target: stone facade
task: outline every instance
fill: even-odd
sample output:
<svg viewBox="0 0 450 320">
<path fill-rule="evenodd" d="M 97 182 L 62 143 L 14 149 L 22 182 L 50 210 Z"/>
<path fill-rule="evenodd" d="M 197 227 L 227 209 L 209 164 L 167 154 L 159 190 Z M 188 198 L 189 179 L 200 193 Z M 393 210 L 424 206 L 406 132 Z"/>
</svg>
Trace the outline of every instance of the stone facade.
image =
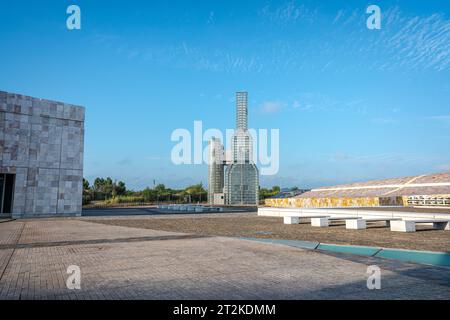
<svg viewBox="0 0 450 320">
<path fill-rule="evenodd" d="M 314 198 L 293 198 L 271 198 L 265 199 L 265 206 L 288 208 L 329 208 L 352 207 L 367 207 L 390 206 L 404 206 L 404 201 L 402 197 L 347 197 L 340 198 L 336 197 Z"/>
<path fill-rule="evenodd" d="M 84 138 L 84 108 L 74 105 L 15 94 L 0 91 L 0 173 L 15 174 L 14 193 L 12 211 L 12 217 L 20 217 L 81 215 Z"/>
</svg>

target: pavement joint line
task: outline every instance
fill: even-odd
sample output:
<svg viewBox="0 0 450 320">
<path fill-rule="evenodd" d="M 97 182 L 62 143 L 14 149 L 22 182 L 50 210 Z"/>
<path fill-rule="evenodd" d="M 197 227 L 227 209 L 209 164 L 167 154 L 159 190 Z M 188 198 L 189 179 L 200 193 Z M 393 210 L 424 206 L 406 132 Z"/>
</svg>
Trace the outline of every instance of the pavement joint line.
<svg viewBox="0 0 450 320">
<path fill-rule="evenodd" d="M 1 273 L 0 278 L 0 282 L 1 282 L 6 271 L 7 270 L 13 256 L 16 250 L 16 248 L 12 248 L 12 251 L 8 258 L 6 263 Z M 26 224 L 25 221 L 22 225 L 20 232 L 18 238 L 17 236 L 16 244 L 19 242 Z"/>
<path fill-rule="evenodd" d="M 105 244 L 112 243 L 142 242 L 147 241 L 154 241 L 177 240 L 199 239 L 202 238 L 210 238 L 210 236 L 198 235 L 170 235 L 166 236 L 157 236 L 135 237 L 124 238 L 104 239 L 79 240 L 69 241 L 43 242 L 30 243 L 18 244 L 0 245 L 0 250 L 9 249 L 37 248 L 46 247 L 68 246 L 73 245 Z"/>
<path fill-rule="evenodd" d="M 2 218 L 0 221 L 0 223 L 3 223 L 15 221 L 17 219 L 8 218 L 3 220 Z"/>
<path fill-rule="evenodd" d="M 383 248 L 381 248 L 377 251 L 372 255 L 370 256 L 375 257 L 382 251 L 383 251 Z"/>
</svg>

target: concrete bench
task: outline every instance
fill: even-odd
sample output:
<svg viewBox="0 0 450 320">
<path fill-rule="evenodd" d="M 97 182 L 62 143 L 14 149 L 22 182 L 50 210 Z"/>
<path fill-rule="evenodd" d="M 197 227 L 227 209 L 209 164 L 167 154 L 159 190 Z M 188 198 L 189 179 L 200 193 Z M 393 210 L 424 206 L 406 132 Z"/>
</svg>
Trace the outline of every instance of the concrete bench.
<svg viewBox="0 0 450 320">
<path fill-rule="evenodd" d="M 283 219 L 284 224 L 299 224 L 301 219 L 314 218 L 325 218 L 330 216 L 311 215 L 301 215 L 299 216 L 284 216 Z"/>
<path fill-rule="evenodd" d="M 354 216 L 340 217 L 335 216 L 333 217 L 319 217 L 311 218 L 311 226 L 316 227 L 328 227 L 330 223 L 330 221 L 338 221 L 354 219 L 358 219 L 359 218 Z"/>
<path fill-rule="evenodd" d="M 379 217 L 376 217 L 372 218 L 368 218 L 348 219 L 346 221 L 346 229 L 352 229 L 356 230 L 365 229 L 367 228 L 367 222 L 385 222 L 385 226 L 389 227 L 391 223 L 391 221 L 397 221 L 402 219 L 400 218 L 393 218 L 385 217 L 387 218 Z"/>
<path fill-rule="evenodd" d="M 433 229 L 444 230 L 450 230 L 450 221 L 448 220 L 428 219 L 430 220 L 424 219 L 417 219 L 415 220 L 410 220 L 392 221 L 391 224 L 391 231 L 404 232 L 415 232 L 416 230 L 416 224 L 431 224 L 433 225 Z"/>
</svg>

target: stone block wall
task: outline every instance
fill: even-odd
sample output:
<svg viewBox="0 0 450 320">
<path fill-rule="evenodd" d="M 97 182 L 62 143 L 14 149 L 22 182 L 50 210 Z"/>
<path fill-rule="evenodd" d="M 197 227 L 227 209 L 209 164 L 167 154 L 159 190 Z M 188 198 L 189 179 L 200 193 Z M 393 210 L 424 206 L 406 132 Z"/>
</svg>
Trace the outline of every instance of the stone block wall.
<svg viewBox="0 0 450 320">
<path fill-rule="evenodd" d="M 329 197 L 319 198 L 297 198 L 273 198 L 265 199 L 265 205 L 273 207 L 288 208 L 294 207 L 297 208 L 334 208 L 357 207 L 366 207 L 389 206 L 403 206 L 404 202 L 402 197 L 351 197 L 333 198 Z"/>
<path fill-rule="evenodd" d="M 16 175 L 15 179 L 13 209 L 12 217 L 81 215 L 84 139 L 84 108 L 79 106 L 0 91 L 0 173 L 12 173 Z"/>
</svg>

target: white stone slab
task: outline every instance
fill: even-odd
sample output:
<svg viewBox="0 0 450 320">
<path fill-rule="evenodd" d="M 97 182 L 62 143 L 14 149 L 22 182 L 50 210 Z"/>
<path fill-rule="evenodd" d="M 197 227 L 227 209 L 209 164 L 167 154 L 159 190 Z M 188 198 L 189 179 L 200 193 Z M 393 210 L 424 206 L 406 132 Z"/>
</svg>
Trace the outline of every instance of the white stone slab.
<svg viewBox="0 0 450 320">
<path fill-rule="evenodd" d="M 366 229 L 367 227 L 366 221 L 362 219 L 347 219 L 346 222 L 346 229 L 353 229 L 355 230 Z"/>
<path fill-rule="evenodd" d="M 316 227 L 328 227 L 329 225 L 329 218 L 325 217 L 323 218 L 311 218 L 311 226 Z"/>
<path fill-rule="evenodd" d="M 390 228 L 391 231 L 402 232 L 415 232 L 416 230 L 415 223 L 414 221 L 410 221 L 402 220 L 400 221 L 391 221 L 391 225 Z"/>
<path fill-rule="evenodd" d="M 283 219 L 284 224 L 299 224 L 300 222 L 300 217 L 290 216 L 285 216 Z"/>
</svg>

